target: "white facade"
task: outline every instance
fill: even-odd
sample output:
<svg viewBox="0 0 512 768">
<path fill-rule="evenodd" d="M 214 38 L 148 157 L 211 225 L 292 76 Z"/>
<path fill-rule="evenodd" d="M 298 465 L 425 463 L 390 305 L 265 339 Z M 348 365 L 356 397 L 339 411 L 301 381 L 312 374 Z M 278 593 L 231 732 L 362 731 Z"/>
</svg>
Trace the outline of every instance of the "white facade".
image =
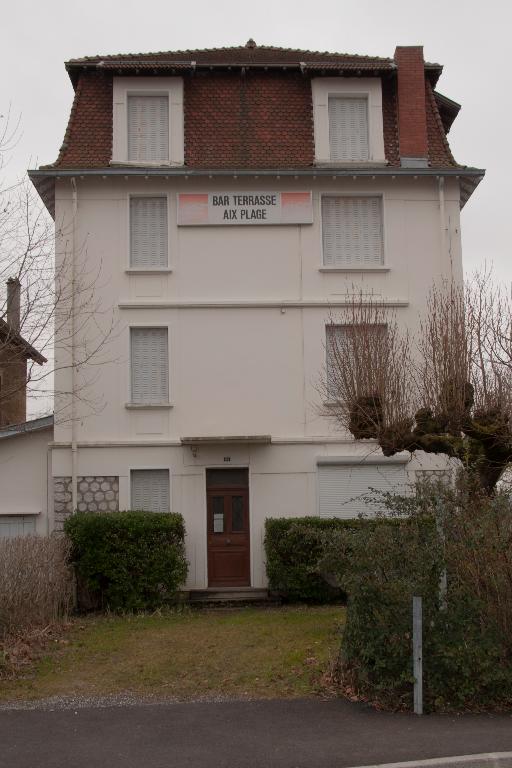
<svg viewBox="0 0 512 768">
<path fill-rule="evenodd" d="M 57 419 L 50 469 L 54 478 L 111 476 L 119 479 L 119 509 L 131 508 L 131 470 L 169 469 L 170 510 L 183 514 L 186 525 L 190 588 L 207 588 L 206 469 L 247 466 L 249 477 L 250 553 L 250 585 L 259 588 L 266 584 L 263 548 L 265 517 L 319 515 L 319 467 L 336 466 L 349 479 L 352 463 L 359 468 L 370 457 L 368 484 L 389 476 L 389 464 L 403 468 L 395 462 L 375 461 L 376 446 L 368 442 L 357 444 L 321 413 L 317 383 L 325 366 L 325 325 L 340 312 L 347 293 L 362 291 L 380 299 L 412 330 L 417 327 L 419 314 L 424 308 L 428 287 L 444 275 L 461 279 L 459 182 L 447 177 L 441 195 L 439 181 L 433 176 L 332 178 L 255 176 L 190 179 L 148 176 L 62 179 L 56 183 L 56 219 L 67 233 L 58 244 L 61 254 L 73 252 L 79 273 L 86 262 L 89 273 L 98 274 L 96 294 L 105 310 L 112 310 L 117 324 L 101 353 L 104 363 L 94 371 L 93 391 L 96 409 L 76 398 L 76 420 Z M 235 226 L 177 226 L 177 193 L 264 192 L 312 192 L 313 224 Z M 381 199 L 383 257 L 381 263 L 364 268 L 359 264 L 332 267 L 323 265 L 321 197 L 333 195 Z M 130 328 L 164 328 L 168 338 L 168 401 L 150 404 L 134 403 L 131 389 Z M 168 267 L 130 268 L 130 198 L 164 196 L 167 201 Z M 71 388 L 71 371 L 62 371 L 57 390 Z M 76 372 L 74 387 L 80 392 L 86 373 Z M 108 327 L 108 312 L 96 319 Z"/>
</svg>

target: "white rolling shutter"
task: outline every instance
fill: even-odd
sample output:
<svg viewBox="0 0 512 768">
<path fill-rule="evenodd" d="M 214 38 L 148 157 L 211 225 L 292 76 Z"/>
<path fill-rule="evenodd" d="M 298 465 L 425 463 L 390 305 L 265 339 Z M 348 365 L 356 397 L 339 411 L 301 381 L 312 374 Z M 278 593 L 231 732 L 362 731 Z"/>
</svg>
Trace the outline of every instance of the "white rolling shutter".
<svg viewBox="0 0 512 768">
<path fill-rule="evenodd" d="M 335 267 L 354 266 L 368 267 L 381 265 L 383 260 L 382 213 L 381 199 L 377 197 L 363 197 L 323 196 L 322 201 L 323 265 Z"/>
<path fill-rule="evenodd" d="M 131 197 L 130 202 L 130 266 L 138 268 L 168 267 L 168 236 L 167 213 L 167 197 Z"/>
<path fill-rule="evenodd" d="M 369 159 L 368 128 L 368 114 L 367 99 L 363 98 L 329 97 L 328 102 L 330 154 L 331 160 L 342 162 L 364 161 Z"/>
<path fill-rule="evenodd" d="M 139 162 L 149 161 L 154 162 L 169 160 L 169 106 L 168 96 L 162 95 L 133 95 L 128 97 L 128 160 Z"/>
<path fill-rule="evenodd" d="M 131 509 L 149 512 L 170 512 L 169 470 L 165 469 L 146 469 L 144 470 L 132 470 L 131 475 Z"/>
<path fill-rule="evenodd" d="M 131 328 L 131 399 L 133 403 L 146 404 L 158 404 L 167 403 L 169 398 L 168 377 L 168 335 L 167 328 Z"/>
<path fill-rule="evenodd" d="M 405 464 L 366 464 L 320 465 L 318 469 L 319 495 L 319 512 L 321 517 L 354 518 L 361 514 L 371 515 L 377 511 L 376 507 L 368 503 L 365 498 L 371 493 L 370 489 L 401 493 L 405 493 L 406 481 Z"/>
<path fill-rule="evenodd" d="M 28 535 L 31 534 L 35 534 L 35 520 L 34 516 L 24 515 L 17 516 L 13 515 L 8 516 L 0 516 L 0 538 L 9 538 Z"/>
</svg>

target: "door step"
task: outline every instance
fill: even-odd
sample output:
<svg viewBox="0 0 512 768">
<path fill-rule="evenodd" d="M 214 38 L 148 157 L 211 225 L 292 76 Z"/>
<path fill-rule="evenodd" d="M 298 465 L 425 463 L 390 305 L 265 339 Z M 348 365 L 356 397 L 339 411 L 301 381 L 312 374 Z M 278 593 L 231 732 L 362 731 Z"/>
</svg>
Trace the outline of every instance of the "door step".
<svg viewBox="0 0 512 768">
<path fill-rule="evenodd" d="M 230 588 L 210 588 L 202 590 L 190 590 L 188 594 L 189 602 L 197 604 L 202 603 L 264 603 L 276 600 L 270 596 L 267 589 L 261 589 L 246 587 L 232 587 Z"/>
</svg>

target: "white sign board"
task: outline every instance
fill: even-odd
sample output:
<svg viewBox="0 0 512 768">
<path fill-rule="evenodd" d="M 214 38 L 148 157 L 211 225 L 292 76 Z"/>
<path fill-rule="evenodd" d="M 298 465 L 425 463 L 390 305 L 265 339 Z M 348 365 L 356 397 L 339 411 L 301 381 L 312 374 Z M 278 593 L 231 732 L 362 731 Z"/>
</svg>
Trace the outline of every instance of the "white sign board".
<svg viewBox="0 0 512 768">
<path fill-rule="evenodd" d="M 312 192 L 226 192 L 204 193 L 178 193 L 177 224 L 181 226 L 222 225 L 268 225 L 291 224 L 309 224 L 313 223 Z"/>
</svg>

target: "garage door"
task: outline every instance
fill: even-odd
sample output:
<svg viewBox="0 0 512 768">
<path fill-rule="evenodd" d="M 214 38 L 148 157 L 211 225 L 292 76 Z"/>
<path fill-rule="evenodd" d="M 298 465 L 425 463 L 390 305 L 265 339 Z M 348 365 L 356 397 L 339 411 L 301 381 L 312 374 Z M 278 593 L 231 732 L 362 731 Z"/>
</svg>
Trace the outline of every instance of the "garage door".
<svg viewBox="0 0 512 768">
<path fill-rule="evenodd" d="M 364 464 L 319 465 L 318 470 L 319 492 L 319 512 L 321 517 L 354 518 L 361 514 L 371 514 L 377 511 L 376 507 L 368 503 L 367 498 L 373 489 L 380 491 L 389 491 L 404 492 L 406 481 L 405 464 Z"/>
<path fill-rule="evenodd" d="M 31 515 L 24 515 L 16 516 L 13 515 L 9 516 L 0 516 L 0 538 L 7 538 L 26 535 L 35 533 L 35 517 Z"/>
</svg>

